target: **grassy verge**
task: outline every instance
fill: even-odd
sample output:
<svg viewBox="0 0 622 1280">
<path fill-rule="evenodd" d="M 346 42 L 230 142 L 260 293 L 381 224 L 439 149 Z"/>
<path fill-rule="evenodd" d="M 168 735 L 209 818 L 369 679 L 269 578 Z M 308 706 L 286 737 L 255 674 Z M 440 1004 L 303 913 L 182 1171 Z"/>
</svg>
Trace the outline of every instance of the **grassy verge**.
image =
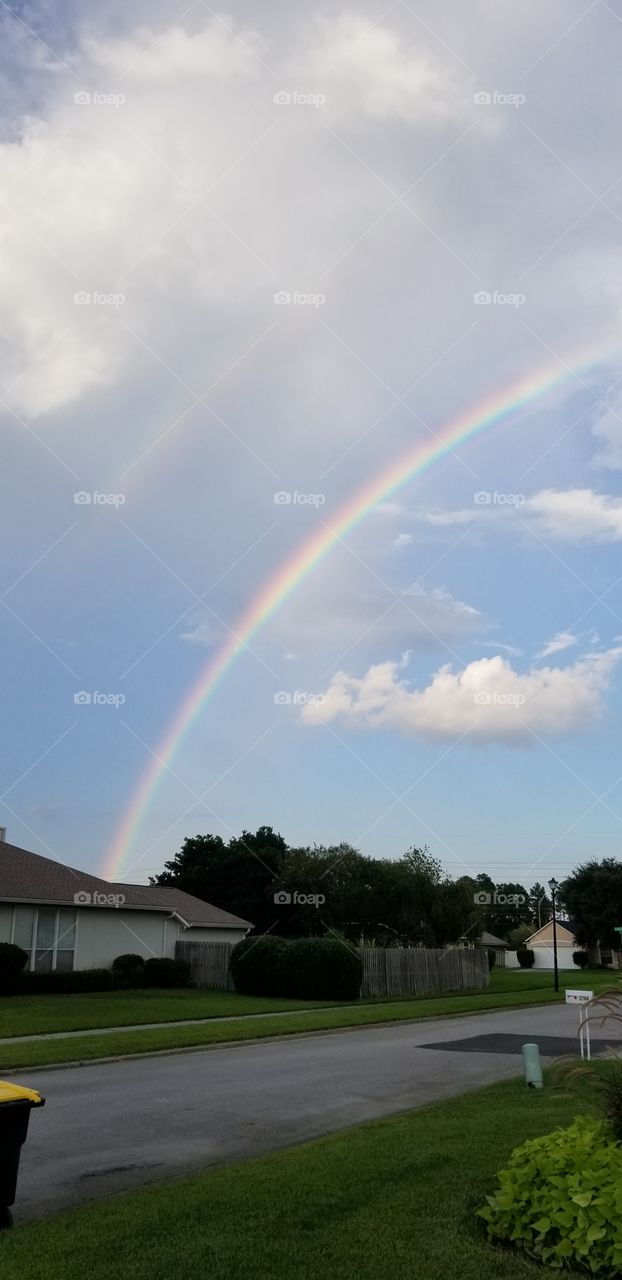
<svg viewBox="0 0 622 1280">
<path fill-rule="evenodd" d="M 335 1280 L 377 1280 L 378 1276 L 409 1280 L 542 1280 L 553 1272 L 487 1245 L 474 1211 L 494 1185 L 496 1173 L 517 1143 L 570 1122 L 577 1108 L 576 1098 L 547 1091 L 530 1093 L 521 1082 L 509 1082 L 411 1113 L 371 1123 L 285 1152 L 124 1195 L 6 1233 L 0 1241 L 0 1264 L 3 1280 L 45 1280 L 58 1275 L 65 1280 L 110 1280 L 110 1247 L 126 1280 L 244 1280 L 251 1274 L 275 1280 L 313 1280 L 320 1274 Z"/>
<path fill-rule="evenodd" d="M 556 997 L 549 990 L 526 990 L 513 992 L 487 993 L 367 1004 L 301 1013 L 276 1018 L 246 1019 L 236 1022 L 214 1021 L 192 1026 L 173 1025 L 159 1028 L 46 1040 L 37 1040 L 0 1045 L 0 1070 L 40 1066 L 45 1064 L 92 1060 L 103 1057 L 176 1048 L 211 1045 L 274 1036 L 412 1020 L 550 1002 Z"/>
<path fill-rule="evenodd" d="M 66 995 L 17 996 L 0 998 L 0 1038 L 15 1036 L 130 1025 L 151 1022 L 172 1022 L 189 1018 L 206 1018 L 292 1010 L 332 1003 L 327 1001 L 303 1002 L 299 1000 L 242 996 L 235 993 L 190 988 L 177 990 L 143 989 L 138 990 Z"/>
</svg>

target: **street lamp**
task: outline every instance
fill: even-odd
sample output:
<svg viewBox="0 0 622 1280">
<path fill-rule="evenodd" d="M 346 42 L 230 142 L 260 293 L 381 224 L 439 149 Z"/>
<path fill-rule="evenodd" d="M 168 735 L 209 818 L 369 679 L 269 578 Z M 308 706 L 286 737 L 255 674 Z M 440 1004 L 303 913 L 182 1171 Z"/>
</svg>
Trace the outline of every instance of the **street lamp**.
<svg viewBox="0 0 622 1280">
<path fill-rule="evenodd" d="M 558 961 L 557 946 L 556 911 L 556 895 L 559 885 L 555 878 L 549 879 L 549 888 L 551 892 L 552 908 L 553 937 L 554 959 L 554 989 L 557 993 L 559 989 Z"/>
</svg>

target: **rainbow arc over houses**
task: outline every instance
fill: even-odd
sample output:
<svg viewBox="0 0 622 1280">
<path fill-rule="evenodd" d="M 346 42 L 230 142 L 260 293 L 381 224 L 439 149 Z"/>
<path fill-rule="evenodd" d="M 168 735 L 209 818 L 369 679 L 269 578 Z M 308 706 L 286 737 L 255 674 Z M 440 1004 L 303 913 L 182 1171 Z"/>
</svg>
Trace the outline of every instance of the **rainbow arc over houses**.
<svg viewBox="0 0 622 1280">
<path fill-rule="evenodd" d="M 330 521 L 326 521 L 281 563 L 252 599 L 233 626 L 226 641 L 207 663 L 179 707 L 156 748 L 120 821 L 105 859 L 102 875 L 113 881 L 122 875 L 144 817 L 159 785 L 191 728 L 211 696 L 256 635 L 297 587 L 337 543 L 381 503 L 392 497 L 406 484 L 462 445 L 497 426 L 510 422 L 521 412 L 550 393 L 612 360 L 615 351 L 604 349 L 601 343 L 597 349 L 585 351 L 563 362 L 557 359 L 549 366 L 530 373 L 497 391 L 409 449 L 346 500 Z"/>
</svg>

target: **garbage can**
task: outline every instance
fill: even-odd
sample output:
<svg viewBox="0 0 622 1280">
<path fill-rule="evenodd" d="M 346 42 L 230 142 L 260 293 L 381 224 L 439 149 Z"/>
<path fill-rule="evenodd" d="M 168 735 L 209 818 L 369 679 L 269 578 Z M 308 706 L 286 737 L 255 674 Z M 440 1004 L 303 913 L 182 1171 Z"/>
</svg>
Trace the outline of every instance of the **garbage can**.
<svg viewBox="0 0 622 1280">
<path fill-rule="evenodd" d="M 0 1230 L 12 1225 L 12 1217 L 10 1209 L 15 1200 L 21 1148 L 27 1137 L 31 1108 L 44 1105 L 45 1099 L 36 1091 L 5 1081 L 0 1081 Z"/>
</svg>

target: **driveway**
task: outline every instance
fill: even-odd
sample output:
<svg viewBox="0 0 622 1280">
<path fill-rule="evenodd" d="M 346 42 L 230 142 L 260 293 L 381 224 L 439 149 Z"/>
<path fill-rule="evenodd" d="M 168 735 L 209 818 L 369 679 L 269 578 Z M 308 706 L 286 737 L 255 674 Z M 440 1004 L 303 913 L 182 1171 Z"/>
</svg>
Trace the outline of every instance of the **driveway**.
<svg viewBox="0 0 622 1280">
<path fill-rule="evenodd" d="M 568 1050 L 568 1037 L 574 1038 L 577 1022 L 576 1006 L 548 1006 L 295 1038 L 270 1043 L 242 1045 L 46 1072 L 21 1073 L 16 1079 L 43 1092 L 47 1106 L 32 1113 L 28 1142 L 23 1149 L 15 1221 L 22 1221 L 98 1197 L 221 1162 L 262 1154 L 378 1117 L 410 1109 L 521 1073 L 520 1043 L 541 1040 L 551 1057 Z"/>
</svg>

